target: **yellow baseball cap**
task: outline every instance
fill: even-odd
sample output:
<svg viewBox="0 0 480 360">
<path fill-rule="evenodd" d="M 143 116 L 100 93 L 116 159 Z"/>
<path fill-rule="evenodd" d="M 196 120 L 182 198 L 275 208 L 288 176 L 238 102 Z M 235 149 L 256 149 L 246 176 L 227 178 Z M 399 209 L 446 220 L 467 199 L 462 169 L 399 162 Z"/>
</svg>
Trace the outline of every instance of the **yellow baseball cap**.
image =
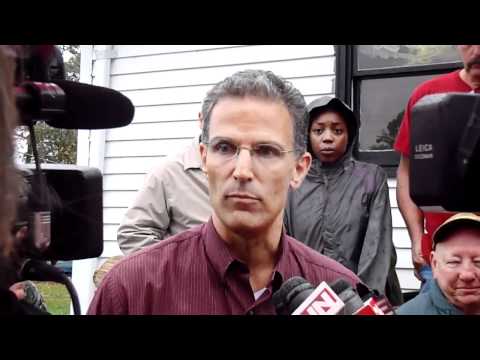
<svg viewBox="0 0 480 360">
<path fill-rule="evenodd" d="M 456 227 L 462 223 L 468 223 L 476 226 L 480 228 L 480 217 L 474 213 L 457 213 L 449 218 L 437 228 L 433 234 L 432 238 L 433 244 L 434 249 L 436 244 L 444 240 L 445 240 L 445 236 L 448 232 L 450 230 Z"/>
</svg>

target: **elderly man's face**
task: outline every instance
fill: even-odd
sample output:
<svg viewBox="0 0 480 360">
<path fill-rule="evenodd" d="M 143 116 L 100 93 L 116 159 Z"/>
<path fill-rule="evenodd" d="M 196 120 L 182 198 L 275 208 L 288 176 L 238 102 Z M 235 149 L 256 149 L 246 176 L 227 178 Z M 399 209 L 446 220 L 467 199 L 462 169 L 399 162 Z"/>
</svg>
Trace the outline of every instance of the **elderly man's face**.
<svg viewBox="0 0 480 360">
<path fill-rule="evenodd" d="M 464 64 L 465 69 L 469 76 L 475 79 L 480 79 L 480 45 L 459 45 L 458 48 Z"/>
<path fill-rule="evenodd" d="M 462 310 L 467 313 L 478 313 L 480 310 L 480 230 L 476 229 L 460 229 L 451 234 L 449 238 L 437 244 L 436 249 L 432 254 L 432 268 L 434 277 L 437 281 L 442 291 L 450 302 Z"/>
<path fill-rule="evenodd" d="M 254 234 L 267 230 L 275 223 L 281 227 L 283 219 L 283 211 L 289 186 L 298 187 L 309 168 L 311 157 L 307 152 L 298 159 L 294 152 L 293 120 L 286 106 L 282 103 L 250 97 L 240 98 L 227 97 L 220 100 L 212 110 L 209 131 L 209 144 L 200 146 L 203 165 L 208 175 L 210 199 L 212 204 L 214 222 L 223 229 L 216 229 L 223 233 Z"/>
</svg>

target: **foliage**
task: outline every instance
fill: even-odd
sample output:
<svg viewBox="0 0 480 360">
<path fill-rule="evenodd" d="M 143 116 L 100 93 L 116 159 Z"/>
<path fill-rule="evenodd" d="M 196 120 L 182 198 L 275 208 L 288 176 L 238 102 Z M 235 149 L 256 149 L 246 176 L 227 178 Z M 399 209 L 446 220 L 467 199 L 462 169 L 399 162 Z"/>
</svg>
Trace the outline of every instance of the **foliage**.
<svg viewBox="0 0 480 360">
<path fill-rule="evenodd" d="M 40 158 L 40 162 L 51 163 L 75 164 L 77 155 L 76 153 L 77 143 L 77 130 L 61 129 L 53 128 L 42 122 L 38 122 L 35 126 L 35 133 L 37 144 L 38 153 Z M 80 45 L 57 45 L 64 56 L 66 79 L 72 81 L 79 81 L 80 63 Z M 33 162 L 33 154 L 31 146 L 29 130 L 25 127 L 18 127 L 16 133 L 17 143 L 26 144 L 26 151 L 21 154 L 23 161 L 27 163 Z"/>
</svg>

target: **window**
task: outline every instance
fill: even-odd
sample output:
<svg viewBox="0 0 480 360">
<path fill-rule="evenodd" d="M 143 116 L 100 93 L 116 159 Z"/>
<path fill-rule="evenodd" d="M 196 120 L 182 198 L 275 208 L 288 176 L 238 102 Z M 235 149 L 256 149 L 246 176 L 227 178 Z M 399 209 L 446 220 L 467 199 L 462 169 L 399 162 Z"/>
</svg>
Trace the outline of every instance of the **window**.
<svg viewBox="0 0 480 360">
<path fill-rule="evenodd" d="M 356 115 L 360 117 L 361 125 L 358 142 L 354 153 L 359 160 L 376 163 L 384 167 L 390 176 L 394 176 L 399 159 L 399 155 L 393 150 L 393 144 L 402 119 L 404 110 L 410 94 L 417 85 L 439 74 L 449 72 L 462 66 L 456 46 L 452 45 L 336 45 L 336 95 L 352 107 Z"/>
</svg>

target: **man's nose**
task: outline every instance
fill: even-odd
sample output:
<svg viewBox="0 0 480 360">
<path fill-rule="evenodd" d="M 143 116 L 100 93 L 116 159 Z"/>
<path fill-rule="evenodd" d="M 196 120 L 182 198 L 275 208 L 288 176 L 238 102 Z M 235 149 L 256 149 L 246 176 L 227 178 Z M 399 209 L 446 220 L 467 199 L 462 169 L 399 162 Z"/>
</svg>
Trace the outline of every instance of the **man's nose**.
<svg viewBox="0 0 480 360">
<path fill-rule="evenodd" d="M 242 181 L 251 181 L 253 177 L 252 167 L 253 165 L 253 161 L 250 150 L 246 148 L 239 148 L 237 156 L 234 159 L 235 163 L 235 167 L 233 175 L 235 180 Z"/>
<path fill-rule="evenodd" d="M 461 267 L 459 275 L 459 278 L 463 281 L 473 281 L 478 274 L 478 270 L 475 266 L 474 264 L 465 264 Z"/>
</svg>

